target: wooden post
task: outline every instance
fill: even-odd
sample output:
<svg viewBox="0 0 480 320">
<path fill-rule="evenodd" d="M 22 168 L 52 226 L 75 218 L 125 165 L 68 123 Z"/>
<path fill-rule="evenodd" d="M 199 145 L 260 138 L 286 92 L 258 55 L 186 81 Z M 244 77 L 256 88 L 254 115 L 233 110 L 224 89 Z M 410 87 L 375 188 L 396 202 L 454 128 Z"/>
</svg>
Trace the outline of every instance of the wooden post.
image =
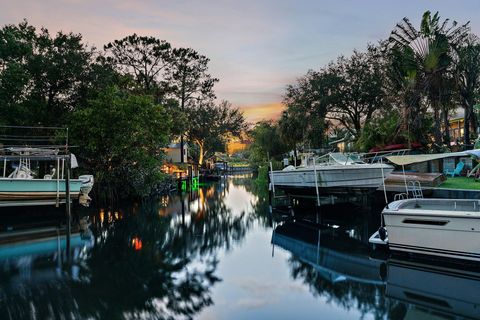
<svg viewBox="0 0 480 320">
<path fill-rule="evenodd" d="M 71 225 L 71 206 L 70 185 L 70 179 L 71 163 L 70 154 L 68 154 L 68 157 L 66 163 L 67 166 L 66 171 L 66 183 L 65 187 L 66 195 L 66 211 L 67 217 L 66 230 L 67 228 L 66 241 L 67 261 L 70 262 L 70 247 Z"/>
</svg>

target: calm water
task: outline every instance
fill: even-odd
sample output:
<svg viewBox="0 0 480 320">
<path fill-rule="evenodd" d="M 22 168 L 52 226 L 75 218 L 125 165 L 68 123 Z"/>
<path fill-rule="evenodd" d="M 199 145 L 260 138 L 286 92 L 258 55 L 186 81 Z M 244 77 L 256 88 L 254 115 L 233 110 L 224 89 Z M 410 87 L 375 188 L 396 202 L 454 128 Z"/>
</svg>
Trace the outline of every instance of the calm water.
<svg viewBox="0 0 480 320">
<path fill-rule="evenodd" d="M 0 319 L 42 319 L 46 318 L 75 319 L 170 319 L 194 318 L 200 319 L 455 319 L 480 317 L 480 274 L 436 264 L 428 264 L 373 254 L 368 248 L 368 238 L 379 226 L 379 209 L 370 209 L 353 204 L 328 205 L 321 208 L 321 215 L 314 214 L 306 209 L 296 209 L 295 219 L 277 212 L 270 214 L 264 191 L 256 186 L 248 176 L 230 177 L 224 182 L 203 186 L 198 190 L 187 194 L 170 196 L 146 203 L 126 205 L 117 210 L 95 209 L 80 212 L 84 229 L 87 221 L 90 228 L 72 237 L 72 263 L 67 263 L 63 243 L 47 229 L 36 228 L 37 236 L 18 236 L 8 245 L 0 246 Z M 19 228 L 14 217 L 2 219 L 2 231 Z M 35 221 L 55 221 L 48 213 L 42 213 Z M 16 215 L 40 215 L 35 209 Z"/>
</svg>

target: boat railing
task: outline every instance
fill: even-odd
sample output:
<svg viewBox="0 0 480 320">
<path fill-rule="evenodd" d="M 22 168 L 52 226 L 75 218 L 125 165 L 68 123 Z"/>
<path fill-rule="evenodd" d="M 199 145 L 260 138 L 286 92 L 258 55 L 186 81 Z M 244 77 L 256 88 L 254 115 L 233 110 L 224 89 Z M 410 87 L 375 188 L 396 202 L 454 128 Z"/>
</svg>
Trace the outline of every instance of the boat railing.
<svg viewBox="0 0 480 320">
<path fill-rule="evenodd" d="M 409 200 L 402 203 L 398 206 L 398 209 L 418 209 L 425 210 L 448 211 L 459 211 L 480 212 L 480 200 L 476 199 L 427 199 L 425 198 L 421 199 L 410 198 Z"/>
<path fill-rule="evenodd" d="M 401 156 L 409 154 L 410 150 L 412 149 L 398 149 L 400 150 L 386 151 L 372 152 L 366 153 L 362 153 L 361 156 L 364 162 L 369 163 L 377 163 L 381 161 L 385 162 L 385 158 L 391 156 Z"/>
<path fill-rule="evenodd" d="M 325 153 L 321 155 L 316 155 L 316 153 L 304 153 L 309 155 L 307 160 L 307 164 L 310 165 L 313 163 L 313 158 L 315 158 L 315 163 L 318 165 L 325 165 L 331 163 L 343 164 L 346 165 L 350 163 L 374 163 L 387 162 L 385 158 L 390 156 L 399 155 L 407 155 L 412 149 L 402 149 L 398 150 L 388 151 L 383 151 L 367 153 L 351 152 L 340 153 L 331 152 Z"/>
</svg>

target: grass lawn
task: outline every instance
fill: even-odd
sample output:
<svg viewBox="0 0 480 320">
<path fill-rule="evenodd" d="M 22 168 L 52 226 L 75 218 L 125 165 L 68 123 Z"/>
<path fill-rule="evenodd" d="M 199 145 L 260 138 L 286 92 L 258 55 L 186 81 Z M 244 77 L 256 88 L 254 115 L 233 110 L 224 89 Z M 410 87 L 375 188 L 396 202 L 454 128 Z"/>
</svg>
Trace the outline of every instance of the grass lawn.
<svg viewBox="0 0 480 320">
<path fill-rule="evenodd" d="M 474 181 L 476 180 L 472 177 L 447 177 L 447 180 L 439 186 L 439 188 L 460 189 L 476 189 L 480 190 L 480 180 L 478 181 Z"/>
</svg>

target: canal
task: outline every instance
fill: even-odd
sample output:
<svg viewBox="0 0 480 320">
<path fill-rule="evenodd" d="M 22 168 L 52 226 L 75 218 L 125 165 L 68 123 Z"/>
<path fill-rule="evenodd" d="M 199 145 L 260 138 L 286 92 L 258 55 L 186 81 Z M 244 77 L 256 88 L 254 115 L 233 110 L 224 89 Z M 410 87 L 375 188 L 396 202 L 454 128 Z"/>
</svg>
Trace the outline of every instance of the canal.
<svg viewBox="0 0 480 320">
<path fill-rule="evenodd" d="M 367 238 L 379 227 L 381 204 L 373 199 L 368 206 L 352 203 L 324 205 L 316 213 L 307 208 L 296 208 L 294 218 L 289 211 L 270 211 L 264 186 L 257 186 L 251 176 L 230 176 L 221 182 L 201 185 L 198 190 L 138 203 L 123 204 L 118 208 L 93 208 L 77 211 L 79 228 L 72 236 L 72 255 L 69 262 L 60 231 L 53 229 L 56 213 L 32 209 L 23 209 L 2 219 L 0 241 L 0 314 L 3 319 L 293 319 L 455 319 L 480 317 L 480 275 L 471 270 L 395 257 L 370 251 Z M 38 232 L 24 234 L 21 230 L 34 230 Z M 7 237 L 17 231 L 15 238 Z"/>
</svg>

